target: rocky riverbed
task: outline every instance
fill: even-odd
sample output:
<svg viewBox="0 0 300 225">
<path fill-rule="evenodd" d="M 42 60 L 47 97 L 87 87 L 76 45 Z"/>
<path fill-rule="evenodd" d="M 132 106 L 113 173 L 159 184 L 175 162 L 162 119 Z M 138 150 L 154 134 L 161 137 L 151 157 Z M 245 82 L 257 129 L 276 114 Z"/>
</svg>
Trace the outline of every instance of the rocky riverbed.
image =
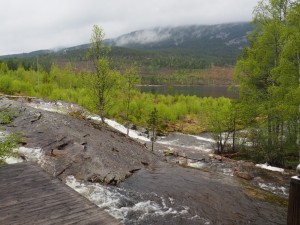
<svg viewBox="0 0 300 225">
<path fill-rule="evenodd" d="M 4 127 L 6 133 L 19 131 L 25 134 L 20 154 L 29 160 L 34 155 L 40 165 L 51 174 L 58 177 L 101 207 L 106 209 L 114 216 L 127 224 L 286 224 L 287 204 L 287 194 L 290 172 L 278 172 L 268 171 L 258 167 L 251 163 L 232 160 L 211 154 L 211 145 L 212 141 L 208 135 L 196 136 L 190 136 L 179 134 L 172 134 L 159 140 L 153 152 L 145 146 L 149 145 L 146 137 L 135 135 L 139 142 L 107 126 L 100 126 L 86 119 L 86 114 L 80 107 L 68 103 L 56 102 L 47 102 L 37 99 L 13 101 L 4 98 L 0 99 L 0 110 L 9 110 L 13 114 L 12 122 Z M 103 184 L 113 184 L 118 186 L 103 186 Z M 70 112 L 78 118 L 68 115 Z"/>
</svg>

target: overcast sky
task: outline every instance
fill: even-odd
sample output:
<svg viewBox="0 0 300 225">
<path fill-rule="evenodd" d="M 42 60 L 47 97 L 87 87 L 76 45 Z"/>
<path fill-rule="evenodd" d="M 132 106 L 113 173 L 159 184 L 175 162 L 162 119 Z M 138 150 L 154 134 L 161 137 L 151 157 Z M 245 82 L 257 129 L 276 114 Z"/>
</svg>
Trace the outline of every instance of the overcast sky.
<svg viewBox="0 0 300 225">
<path fill-rule="evenodd" d="M 42 49 L 49 49 L 61 47 L 67 47 L 87 43 L 89 42 L 91 31 L 93 24 L 97 24 L 103 27 L 106 34 L 106 38 L 113 38 L 126 33 L 139 29 L 152 28 L 158 26 L 172 26 L 198 24 L 198 25 L 250 21 L 252 18 L 252 10 L 259 0 L 0 0 L 1 5 L 0 12 L 0 55 L 27 52 Z"/>
</svg>

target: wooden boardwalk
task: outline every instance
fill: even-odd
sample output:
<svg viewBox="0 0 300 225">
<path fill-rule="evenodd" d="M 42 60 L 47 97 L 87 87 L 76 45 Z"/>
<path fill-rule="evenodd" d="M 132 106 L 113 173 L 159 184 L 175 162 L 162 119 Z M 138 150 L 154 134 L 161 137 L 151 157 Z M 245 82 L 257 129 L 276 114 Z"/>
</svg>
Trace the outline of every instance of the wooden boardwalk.
<svg viewBox="0 0 300 225">
<path fill-rule="evenodd" d="M 19 164 L 0 166 L 0 225 L 22 224 L 39 225 L 57 224 L 61 225 L 70 224 L 94 224 L 113 225 L 121 223 L 106 212 L 102 210 L 56 178 L 52 177 L 36 165 L 24 163 Z"/>
</svg>

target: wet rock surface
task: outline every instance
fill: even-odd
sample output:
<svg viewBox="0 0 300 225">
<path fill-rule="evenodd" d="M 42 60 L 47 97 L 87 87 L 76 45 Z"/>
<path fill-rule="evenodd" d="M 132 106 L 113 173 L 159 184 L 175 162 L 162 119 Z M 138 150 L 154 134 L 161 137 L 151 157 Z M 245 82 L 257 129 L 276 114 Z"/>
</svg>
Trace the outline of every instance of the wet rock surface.
<svg viewBox="0 0 300 225">
<path fill-rule="evenodd" d="M 213 154 L 213 144 L 208 133 L 195 137 L 191 135 L 184 136 L 183 134 L 179 134 L 173 133 L 167 137 L 163 137 L 163 141 L 159 140 L 155 145 L 154 152 L 161 157 L 167 162 L 184 166 L 185 167 L 189 167 L 221 174 L 232 177 L 236 177 L 240 179 L 245 180 L 250 184 L 258 188 L 269 191 L 278 196 L 286 198 L 288 197 L 288 193 L 291 176 L 295 176 L 295 171 L 286 169 L 282 172 L 271 171 L 258 167 L 252 162 L 240 160 L 235 160 L 221 155 Z M 196 146 L 191 148 L 190 146 Z"/>
<path fill-rule="evenodd" d="M 13 114 L 13 123 L 6 125 L 6 130 L 10 132 L 20 131 L 24 133 L 24 147 L 38 147 L 44 150 L 46 160 L 41 164 L 49 173 L 64 179 L 70 175 L 74 175 L 79 180 L 111 184 L 117 184 L 114 190 L 120 190 L 124 196 L 116 208 L 116 212 L 124 211 L 122 221 L 126 224 L 245 224 L 286 224 L 287 205 L 285 199 L 273 200 L 273 195 L 264 191 L 259 192 L 252 184 L 256 186 L 275 183 L 284 185 L 288 184 L 289 173 L 285 176 L 281 173 L 269 172 L 257 167 L 252 163 L 242 162 L 215 155 L 210 155 L 208 151 L 211 141 L 208 136 L 198 137 L 188 136 L 186 140 L 182 139 L 183 134 L 175 134 L 155 144 L 154 154 L 145 145 L 141 144 L 110 128 L 97 125 L 86 120 L 30 107 L 25 103 L 0 98 L 0 110 L 9 109 Z M 160 158 L 170 163 L 160 162 Z M 198 169 L 187 168 L 192 165 Z M 91 193 L 96 187 L 92 185 Z M 105 194 L 108 190 L 103 187 Z M 106 199 L 106 195 L 100 200 Z"/>
<path fill-rule="evenodd" d="M 110 184 L 116 184 L 120 182 L 142 168 L 155 166 L 154 165 L 158 158 L 142 145 L 120 133 L 113 130 L 107 127 L 93 124 L 86 120 L 75 118 L 71 116 L 41 110 L 30 107 L 23 103 L 4 99 L 0 99 L 0 109 L 5 109 L 10 111 L 14 115 L 13 122 L 5 127 L 8 132 L 22 132 L 24 141 L 23 145 L 26 147 L 38 147 L 43 149 L 48 161 L 42 165 L 49 173 L 64 179 L 67 175 L 74 175 L 79 179 Z"/>
<path fill-rule="evenodd" d="M 229 177 L 225 175 L 206 172 L 175 166 L 159 167 L 152 171 L 140 171 L 119 185 L 122 187 L 131 191 L 147 193 L 159 193 L 165 199 L 171 199 L 177 206 L 176 210 L 180 212 L 178 205 L 187 208 L 186 212 L 177 216 L 166 213 L 163 218 L 154 216 L 150 214 L 145 217 L 143 221 L 128 224 L 205 224 L 224 225 L 241 224 L 264 225 L 286 224 L 286 207 L 266 201 L 259 200 L 245 192 L 242 187 L 239 178 Z M 170 201 L 165 201 L 166 207 L 175 207 Z"/>
</svg>

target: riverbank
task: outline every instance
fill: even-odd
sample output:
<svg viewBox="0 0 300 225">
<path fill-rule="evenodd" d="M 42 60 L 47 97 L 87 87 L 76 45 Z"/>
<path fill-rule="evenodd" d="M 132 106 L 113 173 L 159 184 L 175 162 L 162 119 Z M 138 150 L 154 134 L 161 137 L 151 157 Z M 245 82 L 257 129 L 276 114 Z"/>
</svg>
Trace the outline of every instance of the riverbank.
<svg viewBox="0 0 300 225">
<path fill-rule="evenodd" d="M 45 102 L 39 99 L 28 102 L 22 102 L 16 103 L 11 101 L 7 105 L 2 98 L 1 103 L 4 107 L 18 108 L 18 103 L 22 110 L 17 110 L 26 117 L 17 117 L 7 131 L 13 131 L 19 128 L 24 132 L 26 140 L 23 144 L 23 156 L 29 160 L 32 155 L 36 155 L 39 164 L 53 175 L 59 177 L 99 206 L 107 210 L 114 216 L 126 224 L 169 224 L 170 220 L 174 224 L 235 224 L 236 220 L 240 224 L 285 224 L 286 212 L 286 197 L 279 194 L 273 195 L 270 191 L 264 191 L 252 182 L 260 182 L 265 185 L 269 182 L 282 179 L 282 184 L 287 181 L 281 178 L 290 174 L 270 172 L 270 181 L 265 176 L 257 175 L 257 171 L 261 170 L 261 174 L 269 173 L 253 165 L 246 166 L 245 162 L 237 162 L 210 154 L 212 139 L 208 136 L 194 136 L 175 133 L 159 140 L 155 145 L 153 153 L 141 143 L 150 144 L 149 140 L 142 136 L 135 136 L 140 143 L 106 127 L 92 126 L 86 119 L 71 118 L 68 114 L 72 111 L 83 113 L 82 108 L 69 103 L 57 102 Z M 234 168 L 238 165 L 242 168 L 249 168 L 238 172 L 253 172 L 256 178 L 249 181 L 234 174 Z M 88 176 L 94 170 L 97 169 L 98 176 Z M 117 187 L 109 186 L 102 186 L 103 183 L 117 184 Z M 65 135 L 70 133 L 71 138 L 63 138 L 57 134 Z M 46 123 L 54 129 L 44 128 Z M 123 177 L 120 182 L 116 182 L 118 177 Z M 41 147 L 35 151 L 30 147 L 37 147 Z M 134 131 L 130 131 L 131 135 L 135 135 Z M 97 120 L 90 116 L 90 120 Z M 74 129 L 75 133 L 69 132 Z M 32 135 L 35 131 L 37 136 Z M 95 145 L 90 141 L 95 141 Z M 38 150 L 39 155 L 35 154 Z M 87 164 L 91 167 L 89 170 Z"/>
</svg>

